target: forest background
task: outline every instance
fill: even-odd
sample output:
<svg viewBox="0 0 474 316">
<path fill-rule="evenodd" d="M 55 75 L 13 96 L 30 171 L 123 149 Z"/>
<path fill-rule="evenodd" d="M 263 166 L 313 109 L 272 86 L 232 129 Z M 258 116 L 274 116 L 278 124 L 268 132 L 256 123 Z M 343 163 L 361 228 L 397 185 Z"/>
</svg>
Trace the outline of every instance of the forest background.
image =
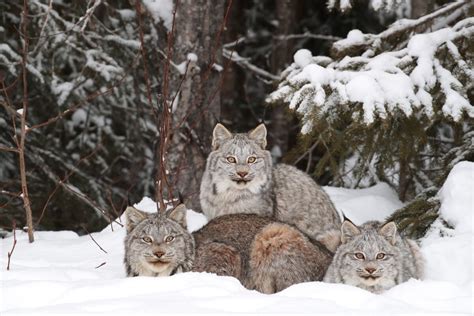
<svg viewBox="0 0 474 316">
<path fill-rule="evenodd" d="M 0 2 L 0 229 L 28 226 L 33 240 L 33 230 L 73 230 L 81 234 L 99 230 L 118 217 L 128 204 L 140 201 L 143 196 L 152 196 L 163 207 L 181 194 L 188 206 L 199 211 L 199 186 L 215 123 L 220 122 L 233 131 L 248 131 L 262 121 L 268 126 L 269 145 L 274 161 L 292 164 L 309 173 L 319 184 L 352 188 L 367 187 L 382 181 L 388 183 L 408 205 L 393 215 L 403 232 L 413 237 L 421 237 L 438 215 L 439 202 L 436 194 L 453 166 L 461 160 L 474 160 L 473 88 L 474 41 L 473 5 L 470 1 L 416 0 L 293 1 L 129 0 L 105 1 L 26 0 Z M 353 78 L 356 90 L 381 88 L 380 100 L 349 93 Z M 385 85 L 385 77 L 390 86 L 407 87 L 403 95 Z"/>
</svg>

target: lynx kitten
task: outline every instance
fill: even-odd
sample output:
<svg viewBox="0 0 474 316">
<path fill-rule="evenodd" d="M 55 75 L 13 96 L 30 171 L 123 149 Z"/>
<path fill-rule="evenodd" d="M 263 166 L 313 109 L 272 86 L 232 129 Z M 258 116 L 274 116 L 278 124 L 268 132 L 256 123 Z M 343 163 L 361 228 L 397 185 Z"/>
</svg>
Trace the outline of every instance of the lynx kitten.
<svg viewBox="0 0 474 316">
<path fill-rule="evenodd" d="M 379 222 L 373 221 L 365 223 L 361 227 L 357 227 L 349 221 L 345 221 L 342 225 L 340 236 L 341 245 L 336 250 L 333 261 L 324 278 L 324 282 L 337 283 L 343 283 L 356 286 L 375 293 L 380 293 L 411 278 L 421 278 L 423 273 L 423 261 L 419 247 L 414 241 L 402 238 L 397 232 L 396 224 L 392 222 L 383 225 Z"/>
<path fill-rule="evenodd" d="M 254 214 L 233 214 L 221 216 L 212 220 L 200 230 L 192 234 L 186 231 L 186 209 L 182 204 L 166 215 L 144 213 L 131 207 L 126 209 L 127 233 L 125 241 L 125 265 L 128 276 L 166 276 L 178 272 L 190 271 L 207 272 L 236 277 L 245 287 L 265 293 L 272 293 L 280 291 L 293 284 L 303 282 L 321 280 L 332 259 L 332 254 L 319 242 L 311 241 L 294 227 Z"/>
<path fill-rule="evenodd" d="M 203 213 L 210 219 L 226 214 L 245 213 L 252 213 L 264 216 L 272 216 L 282 222 L 294 225 L 304 233 L 312 237 L 316 236 L 319 232 L 331 229 L 338 229 L 340 225 L 340 219 L 328 195 L 305 173 L 292 166 L 283 164 L 272 166 L 272 162 L 270 152 L 266 150 L 266 127 L 262 124 L 248 133 L 238 134 L 232 134 L 222 124 L 217 124 L 213 132 L 213 150 L 208 157 L 206 168 L 202 178 L 200 193 L 200 200 Z"/>
</svg>

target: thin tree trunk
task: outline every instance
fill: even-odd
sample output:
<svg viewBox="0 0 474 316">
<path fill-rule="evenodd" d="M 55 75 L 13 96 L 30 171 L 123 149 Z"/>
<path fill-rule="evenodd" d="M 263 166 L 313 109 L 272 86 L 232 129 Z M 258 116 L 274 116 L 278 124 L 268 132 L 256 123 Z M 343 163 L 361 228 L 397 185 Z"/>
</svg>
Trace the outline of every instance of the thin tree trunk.
<svg viewBox="0 0 474 316">
<path fill-rule="evenodd" d="M 33 226 L 32 213 L 29 196 L 27 182 L 25 158 L 25 141 L 27 132 L 26 127 L 26 119 L 28 108 L 28 97 L 27 74 L 27 70 L 26 66 L 27 60 L 29 39 L 27 37 L 28 0 L 25 0 L 24 3 L 22 15 L 22 26 L 23 45 L 22 68 L 23 100 L 23 106 L 21 116 L 21 123 L 20 142 L 17 141 L 18 149 L 22 195 L 26 216 L 26 224 L 28 228 L 28 238 L 30 243 L 34 242 Z"/>
</svg>

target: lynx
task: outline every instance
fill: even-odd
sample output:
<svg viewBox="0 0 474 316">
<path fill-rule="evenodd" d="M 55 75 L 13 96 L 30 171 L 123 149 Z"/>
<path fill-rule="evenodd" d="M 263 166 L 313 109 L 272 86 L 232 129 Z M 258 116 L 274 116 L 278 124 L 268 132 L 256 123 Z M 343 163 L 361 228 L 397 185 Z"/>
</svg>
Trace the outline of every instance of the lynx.
<svg viewBox="0 0 474 316">
<path fill-rule="evenodd" d="M 323 245 L 316 241 L 312 241 L 293 226 L 253 214 L 231 214 L 217 217 L 192 235 L 186 231 L 186 208 L 182 205 L 165 215 L 145 213 L 130 207 L 126 209 L 127 233 L 125 241 L 125 265 L 128 276 L 165 276 L 187 271 L 208 272 L 238 278 L 245 287 L 265 293 L 274 293 L 280 291 L 293 284 L 302 282 L 322 280 L 324 274 L 332 259 L 332 255 Z"/>
<path fill-rule="evenodd" d="M 341 222 L 337 212 L 328 195 L 305 173 L 292 166 L 284 164 L 272 165 L 270 152 L 266 150 L 266 129 L 263 123 L 248 133 L 232 134 L 222 124 L 217 124 L 214 129 L 212 142 L 213 150 L 208 157 L 205 171 L 202 178 L 200 193 L 200 200 L 203 213 L 210 219 L 226 214 L 249 213 L 273 217 L 277 220 L 295 226 L 304 233 L 313 238 L 320 232 L 332 229 L 338 229 Z"/>
<path fill-rule="evenodd" d="M 420 249 L 414 241 L 403 238 L 398 234 L 396 225 L 392 222 L 383 225 L 376 221 L 367 222 L 360 227 L 356 226 L 349 221 L 343 221 L 339 237 L 341 244 L 336 250 L 333 261 L 324 278 L 324 282 L 337 283 L 343 283 L 356 286 L 375 293 L 380 293 L 411 278 L 422 278 L 423 272 L 423 261 Z M 333 236 L 334 234 L 327 232 Z"/>
</svg>

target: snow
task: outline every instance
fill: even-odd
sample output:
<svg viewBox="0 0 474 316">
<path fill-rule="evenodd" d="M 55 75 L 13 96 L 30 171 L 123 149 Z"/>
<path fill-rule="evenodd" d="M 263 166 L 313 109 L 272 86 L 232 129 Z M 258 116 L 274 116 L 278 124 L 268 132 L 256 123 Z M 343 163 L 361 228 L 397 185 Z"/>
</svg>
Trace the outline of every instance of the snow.
<svg viewBox="0 0 474 316">
<path fill-rule="evenodd" d="M 173 17 L 172 13 L 173 9 L 173 0 L 142 0 L 145 6 L 152 16 L 156 23 L 163 21 L 164 26 L 170 31 L 172 26 L 172 21 Z"/>
<path fill-rule="evenodd" d="M 198 60 L 198 56 L 194 53 L 188 53 L 187 56 L 187 60 L 191 62 L 197 62 Z"/>
<path fill-rule="evenodd" d="M 309 50 L 305 49 L 299 49 L 294 55 L 294 61 L 300 68 L 304 68 L 304 67 L 312 62 L 312 54 Z"/>
<path fill-rule="evenodd" d="M 463 161 L 454 166 L 440 191 L 440 197 L 442 204 L 440 208 L 440 212 L 443 218 L 455 227 L 455 232 L 460 233 L 473 232 L 473 224 L 474 200 L 473 196 L 474 190 L 474 163 L 465 161 Z M 470 209 L 470 212 L 465 211 Z"/>
<path fill-rule="evenodd" d="M 461 162 L 454 167 L 440 193 L 442 204 L 440 212 L 444 219 L 454 225 L 454 229 L 442 228 L 438 221 L 422 242 L 422 250 L 426 259 L 426 275 L 423 281 L 413 279 L 379 295 L 351 286 L 318 282 L 297 284 L 277 294 L 267 295 L 245 289 L 235 278 L 221 277 L 206 273 L 185 273 L 163 278 L 138 277 L 126 279 L 122 263 L 125 229 L 115 224 L 112 231 L 110 226 L 92 236 L 106 252 L 101 251 L 88 235 L 81 236 L 69 231 L 45 232 L 35 232 L 36 242 L 29 244 L 26 232 L 17 231 L 18 242 L 11 259 L 11 270 L 6 272 L 7 252 L 11 249 L 13 240 L 11 236 L 1 240 L 0 315 L 84 315 L 88 314 L 105 315 L 164 315 L 176 313 L 188 314 L 192 313 L 226 315 L 230 313 L 271 314 L 396 314 L 429 314 L 434 313 L 450 315 L 457 313 L 472 314 L 472 214 L 474 210 L 471 194 L 474 184 L 474 162 Z M 328 187 L 324 188 L 332 198 L 338 210 L 357 223 L 370 219 L 382 219 L 402 205 L 388 185 L 381 183 L 371 188 L 356 190 Z M 206 222 L 204 215 L 189 211 L 187 218 L 192 230 L 197 229 Z M 145 198 L 134 207 L 151 212 L 156 211 L 156 204 L 150 198 Z M 116 220 L 123 223 L 123 217 Z M 440 230 L 445 237 L 440 237 Z"/>
<path fill-rule="evenodd" d="M 403 203 L 398 200 L 396 192 L 390 188 L 388 184 L 382 182 L 368 188 L 362 189 L 350 189 L 331 187 L 324 187 L 325 191 L 330 195 L 332 200 L 335 204 L 341 218 L 343 218 L 343 215 L 348 218 L 357 225 L 360 225 L 369 219 L 382 221 L 390 215 L 396 210 L 403 207 Z"/>
</svg>

